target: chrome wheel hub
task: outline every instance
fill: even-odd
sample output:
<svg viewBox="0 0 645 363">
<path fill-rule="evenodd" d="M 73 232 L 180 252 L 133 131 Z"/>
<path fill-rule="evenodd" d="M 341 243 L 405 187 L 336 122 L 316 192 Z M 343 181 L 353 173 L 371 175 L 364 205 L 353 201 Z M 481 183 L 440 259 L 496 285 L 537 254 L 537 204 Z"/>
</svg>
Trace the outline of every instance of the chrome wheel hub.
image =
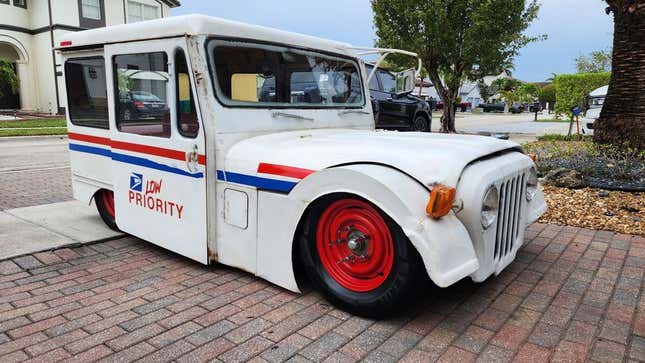
<svg viewBox="0 0 645 363">
<path fill-rule="evenodd" d="M 347 240 L 347 246 L 352 253 L 359 256 L 363 256 L 367 250 L 369 240 L 369 236 L 361 232 L 356 230 L 352 230 L 349 234 Z"/>
</svg>

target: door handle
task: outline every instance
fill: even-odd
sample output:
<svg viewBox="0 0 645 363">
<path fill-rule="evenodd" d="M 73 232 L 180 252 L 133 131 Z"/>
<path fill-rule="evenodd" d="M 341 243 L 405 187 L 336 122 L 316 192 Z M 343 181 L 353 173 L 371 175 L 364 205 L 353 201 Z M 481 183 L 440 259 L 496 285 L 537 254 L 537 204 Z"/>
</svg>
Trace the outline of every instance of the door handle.
<svg viewBox="0 0 645 363">
<path fill-rule="evenodd" d="M 187 168 L 190 172 L 194 172 L 198 171 L 198 161 L 199 157 L 197 144 L 196 146 L 195 144 L 192 151 L 190 151 L 186 152 L 186 162 Z"/>
</svg>

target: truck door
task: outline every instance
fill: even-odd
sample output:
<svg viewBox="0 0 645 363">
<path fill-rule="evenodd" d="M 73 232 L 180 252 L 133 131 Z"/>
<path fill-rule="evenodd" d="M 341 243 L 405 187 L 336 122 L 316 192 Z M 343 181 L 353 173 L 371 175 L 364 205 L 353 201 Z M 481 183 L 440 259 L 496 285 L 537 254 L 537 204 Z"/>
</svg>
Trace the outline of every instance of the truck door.
<svg viewBox="0 0 645 363">
<path fill-rule="evenodd" d="M 204 132 L 193 85 L 194 81 L 187 55 L 186 42 L 184 38 L 147 41 L 109 45 L 104 48 L 112 77 L 108 90 L 113 96 L 110 105 L 110 133 L 116 222 L 120 229 L 155 244 L 200 262 L 207 264 L 206 182 L 206 163 Z"/>
</svg>

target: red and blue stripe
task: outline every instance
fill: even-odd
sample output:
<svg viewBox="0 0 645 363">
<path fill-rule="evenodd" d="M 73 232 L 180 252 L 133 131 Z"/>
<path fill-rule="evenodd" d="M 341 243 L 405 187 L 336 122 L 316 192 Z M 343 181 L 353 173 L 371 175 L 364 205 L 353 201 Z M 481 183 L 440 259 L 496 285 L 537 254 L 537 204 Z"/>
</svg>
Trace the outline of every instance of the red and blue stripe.
<svg viewBox="0 0 645 363">
<path fill-rule="evenodd" d="M 121 153 L 120 150 L 184 161 L 186 154 L 182 151 L 126 142 L 118 141 L 103 137 L 74 133 L 68 133 L 69 141 L 69 150 L 107 157 L 115 161 L 195 178 L 204 178 L 203 172 L 191 173 L 182 169 L 163 164 L 143 157 Z M 273 179 L 269 177 L 245 174 L 221 170 L 217 170 L 217 179 L 223 181 L 255 187 L 259 189 L 288 193 L 300 180 L 316 171 L 296 167 L 266 163 L 259 163 L 257 173 L 269 176 L 287 177 L 292 180 Z M 206 155 L 200 154 L 197 161 L 201 166 L 206 164 Z M 73 141 L 88 143 L 102 146 L 92 146 L 84 144 L 79 144 Z"/>
</svg>

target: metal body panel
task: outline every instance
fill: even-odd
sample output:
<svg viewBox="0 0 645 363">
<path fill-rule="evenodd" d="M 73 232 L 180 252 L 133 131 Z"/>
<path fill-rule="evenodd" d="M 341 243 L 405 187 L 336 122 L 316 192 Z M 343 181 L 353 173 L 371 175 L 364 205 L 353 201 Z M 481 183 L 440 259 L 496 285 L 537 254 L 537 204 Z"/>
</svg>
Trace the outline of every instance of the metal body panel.
<svg viewBox="0 0 645 363">
<path fill-rule="evenodd" d="M 176 49 L 182 49 L 187 53 L 186 38 L 175 39 L 157 40 L 109 45 L 105 47 L 106 68 L 109 75 L 116 74 L 112 61 L 116 55 L 161 52 L 165 52 L 168 60 L 169 80 L 167 86 L 171 131 L 169 138 L 149 136 L 123 132 L 117 130 L 115 110 L 115 97 L 109 97 L 111 155 L 116 219 L 118 227 L 126 232 L 200 262 L 207 263 L 206 183 L 205 162 L 189 165 L 187 156 L 194 152 L 205 156 L 205 143 L 202 125 L 196 138 L 187 138 L 177 133 L 177 100 L 175 94 L 174 58 Z M 108 82 L 108 95 L 115 95 L 114 82 Z M 196 106 L 199 120 L 199 108 Z"/>
<path fill-rule="evenodd" d="M 217 200 L 218 215 L 217 236 L 217 261 L 230 266 L 236 267 L 251 273 L 256 273 L 257 219 L 257 197 L 258 191 L 254 188 L 250 188 L 238 186 L 228 186 L 223 183 L 218 183 L 217 188 L 218 197 Z M 239 220 L 244 216 L 246 226 L 236 225 L 227 220 L 232 213 L 238 215 L 238 224 L 242 224 Z M 237 194 L 238 202 L 232 202 L 231 195 Z M 236 205 L 244 210 L 229 210 Z M 240 198 L 240 194 L 244 195 L 243 199 Z"/>
<path fill-rule="evenodd" d="M 427 273 L 437 285 L 445 287 L 467 276 L 478 268 L 478 262 L 466 229 L 452 213 L 438 220 L 429 219 L 425 214 L 425 202 L 429 195 L 427 190 L 410 177 L 392 168 L 376 165 L 358 164 L 326 169 L 311 175 L 304 179 L 286 196 L 279 196 L 273 193 L 260 192 L 258 240 L 258 275 L 268 280 L 296 292 L 296 284 L 292 266 L 284 266 L 292 263 L 292 242 L 297 239 L 295 235 L 297 224 L 309 204 L 322 196 L 339 192 L 355 194 L 372 202 L 398 224 L 422 257 Z M 275 213 L 275 208 L 279 208 L 283 213 Z"/>
</svg>

